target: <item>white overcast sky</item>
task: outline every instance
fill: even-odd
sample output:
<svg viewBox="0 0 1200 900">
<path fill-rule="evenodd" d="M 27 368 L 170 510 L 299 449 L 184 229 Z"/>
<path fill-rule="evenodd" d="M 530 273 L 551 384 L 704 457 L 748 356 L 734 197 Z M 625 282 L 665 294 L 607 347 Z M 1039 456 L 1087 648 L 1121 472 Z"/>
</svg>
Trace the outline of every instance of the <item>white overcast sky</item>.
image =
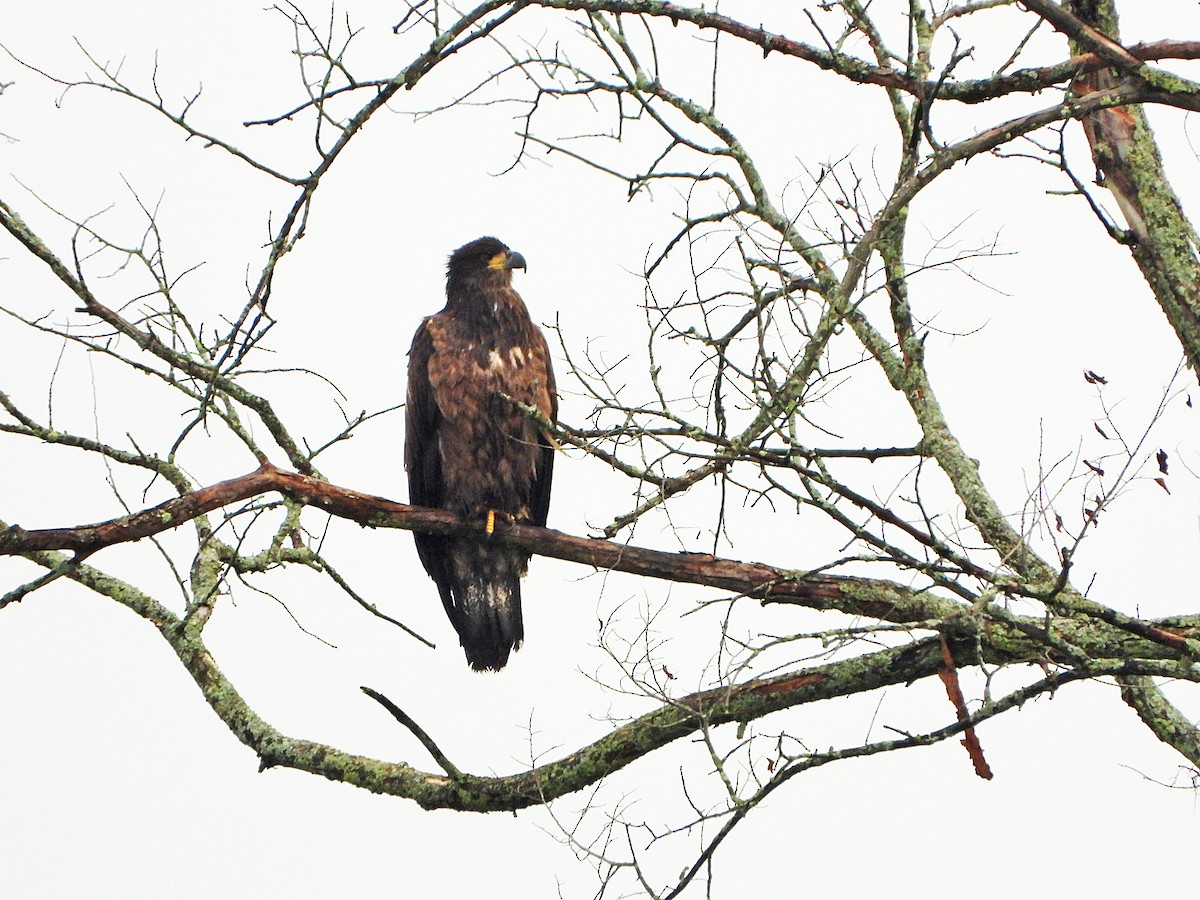
<svg viewBox="0 0 1200 900">
<path fill-rule="evenodd" d="M 0 612 L 0 891 L 12 897 L 589 897 L 596 888 L 587 864 L 576 861 L 545 810 L 485 815 L 436 812 L 290 770 L 257 773 L 257 760 L 212 713 L 154 629 L 116 605 L 61 582 Z M 1183 760 L 1148 734 L 1110 685 L 1079 685 L 987 724 L 979 734 L 997 778 L 978 781 L 957 742 L 827 767 L 795 779 L 741 826 L 717 857 L 714 897 L 926 895 L 1095 897 L 1187 895 L 1200 828 L 1196 797 L 1180 767 Z M 638 359 L 644 352 L 640 264 L 679 210 L 673 195 L 627 202 L 620 184 L 565 160 L 539 158 L 500 177 L 516 150 L 514 107 L 479 107 L 416 120 L 405 114 L 441 104 L 478 74 L 466 53 L 370 123 L 318 194 L 307 235 L 282 266 L 272 302 L 274 364 L 319 370 L 341 389 L 350 412 L 400 403 L 410 337 L 420 318 L 440 308 L 445 255 L 467 239 L 494 232 L 529 260 L 517 284 L 538 322 L 560 322 L 570 346 Z M 608 715 L 637 714 L 648 706 L 604 692 L 589 676 L 606 671 L 595 623 L 614 612 L 632 630 L 643 612 L 665 606 L 658 624 L 685 689 L 702 686 L 705 623 L 679 617 L 701 593 L 535 559 L 525 590 L 527 643 L 500 676 L 469 672 L 407 534 L 332 525 L 342 569 L 374 602 L 439 643 L 432 652 L 365 614 L 313 574 L 293 573 L 275 583 L 287 606 L 243 590 L 217 612 L 206 634 L 217 660 L 258 713 L 285 733 L 432 770 L 435 764 L 358 686 L 383 690 L 433 734 L 461 769 L 508 774 L 603 735 Z M 1060 184 L 1036 166 L 977 160 L 914 204 L 921 240 L 992 241 L 1007 255 L 926 279 L 914 301 L 950 336 L 932 340 L 931 363 L 944 405 L 1007 508 L 1016 512 L 1036 474 L 1040 441 L 1047 457 L 1093 452 L 1100 401 L 1080 373 L 1091 368 L 1110 379 L 1103 398 L 1130 435 L 1145 429 L 1180 360 L 1179 347 L 1126 252 L 1108 240 L 1079 200 L 1045 196 Z M 0 54 L 0 194 L 64 253 L 70 230 L 38 203 L 129 236 L 138 228 L 137 197 L 160 206 L 159 223 L 176 271 L 204 263 L 180 288 L 198 315 L 213 321 L 242 307 L 248 270 L 292 193 L 129 102 L 93 89 L 61 90 Z M 27 63 L 69 79 L 89 69 L 76 41 L 144 86 L 154 62 L 170 103 L 203 85 L 197 123 L 291 171 L 303 172 L 310 146 L 301 127 L 243 129 L 240 122 L 280 112 L 299 95 L 288 22 L 254 3 L 46 2 L 0 8 L 0 42 Z M 1119 501 L 1081 554 L 1077 574 L 1099 571 L 1092 595 L 1129 613 L 1193 612 L 1198 548 L 1196 423 L 1178 391 L 1150 442 L 1176 459 L 1171 496 L 1144 480 Z M 864 173 L 892 158 L 878 104 L 802 67 L 745 58 L 727 75 L 737 88 L 790 72 L 730 111 L 774 174 L 852 155 Z M 83 434 L 169 436 L 179 419 L 143 384 L 0 321 L 0 390 Z M 71 452 L 44 453 L 10 439 L 0 443 L 0 518 L 29 527 L 68 526 L 121 514 L 102 467 Z M 815 749 L 885 736 L 884 727 L 933 727 L 949 714 L 940 684 L 924 683 L 778 719 Z M 686 743 L 614 776 L 596 799 L 663 827 L 682 820 L 681 771 L 698 792 L 711 791 L 703 753 Z M 403 500 L 402 417 L 393 413 L 327 455 L 322 470 L 337 484 Z M 576 455 L 559 458 L 551 525 L 585 535 L 628 507 L 628 489 Z M 72 301 L 7 238 L 0 239 L 0 297 L 30 313 L 69 317 Z M 396 4 L 352 1 L 338 7 L 361 31 L 354 56 L 365 78 L 388 75 L 399 65 Z M 298 376 L 258 382 L 283 415 L 317 436 L 336 424 L 335 394 L 318 380 Z M 760 529 L 743 515 L 733 556 L 801 568 L 836 555 L 836 544 Z M 1195 2 L 1124 3 L 1126 39 L 1200 37 Z M 1154 115 L 1175 183 L 1197 210 L 1196 119 L 1169 112 Z M 95 562 L 167 595 L 171 583 L 154 559 L 122 547 Z M 208 484 L 254 468 L 245 453 L 215 438 L 210 456 L 191 460 L 191 474 Z M 651 862 L 662 881 L 674 876 L 694 845 L 686 837 Z M 831 627 L 773 611 L 757 625 L 763 631 Z M 0 559 L 0 594 L 33 575 L 32 565 Z M 639 529 L 635 543 L 677 549 L 662 521 Z M 563 418 L 579 420 L 589 406 L 565 387 Z M 845 393 L 830 417 L 872 415 Z M 707 527 L 700 498 L 675 523 Z M 565 821 L 589 798 L 580 795 L 554 806 Z M 947 111 L 939 126 L 969 134 Z M 329 7 L 301 0 L 315 20 Z M 798 15 L 791 33 L 812 40 Z"/>
</svg>

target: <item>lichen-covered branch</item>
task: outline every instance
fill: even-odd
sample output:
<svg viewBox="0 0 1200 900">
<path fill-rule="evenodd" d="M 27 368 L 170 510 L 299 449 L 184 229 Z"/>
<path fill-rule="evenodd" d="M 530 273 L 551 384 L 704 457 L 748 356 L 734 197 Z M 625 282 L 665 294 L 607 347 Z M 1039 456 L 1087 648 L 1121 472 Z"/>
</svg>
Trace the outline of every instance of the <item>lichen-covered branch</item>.
<svg viewBox="0 0 1200 900">
<path fill-rule="evenodd" d="M 1193 371 L 1200 377 L 1200 240 L 1166 174 L 1159 148 L 1143 109 L 1137 105 L 1094 111 L 1081 119 L 1097 170 L 1121 211 L 1127 231 L 1123 238 L 1176 334 Z M 1076 0 L 1067 5 L 1079 20 L 1118 47 L 1119 35 L 1116 5 L 1110 0 Z M 1100 69 L 1080 77 L 1075 84 L 1083 98 L 1110 89 L 1121 77 L 1108 69 Z"/>
</svg>

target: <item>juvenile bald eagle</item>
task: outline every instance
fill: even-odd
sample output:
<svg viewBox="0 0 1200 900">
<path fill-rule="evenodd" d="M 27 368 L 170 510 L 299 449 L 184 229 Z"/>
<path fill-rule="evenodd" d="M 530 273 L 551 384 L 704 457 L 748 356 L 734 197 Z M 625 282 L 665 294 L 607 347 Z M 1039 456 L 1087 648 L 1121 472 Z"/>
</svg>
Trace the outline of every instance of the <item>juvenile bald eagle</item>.
<svg viewBox="0 0 1200 900">
<path fill-rule="evenodd" d="M 556 417 L 557 399 L 547 344 L 512 285 L 512 269 L 525 269 L 525 259 L 495 238 L 485 236 L 455 250 L 448 260 L 446 308 L 421 323 L 411 346 L 407 395 L 405 460 L 411 504 L 449 510 L 468 518 L 505 519 L 545 526 L 550 497 L 554 451 L 549 436 L 502 395 L 534 407 L 550 421 Z M 413 533 L 424 568 L 437 585 L 444 606 L 473 670 L 500 670 L 524 638 L 519 579 L 526 573 L 529 555 L 481 536 L 459 538 Z"/>
</svg>

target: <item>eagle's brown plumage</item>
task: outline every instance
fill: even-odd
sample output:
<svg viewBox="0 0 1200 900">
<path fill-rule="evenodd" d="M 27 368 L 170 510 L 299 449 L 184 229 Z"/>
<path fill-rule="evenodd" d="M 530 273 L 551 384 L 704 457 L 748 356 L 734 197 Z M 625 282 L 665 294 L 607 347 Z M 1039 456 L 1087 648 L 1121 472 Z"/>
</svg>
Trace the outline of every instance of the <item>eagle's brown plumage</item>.
<svg viewBox="0 0 1200 900">
<path fill-rule="evenodd" d="M 493 237 L 483 237 L 457 249 L 448 260 L 446 308 L 421 322 L 411 346 L 407 397 L 405 458 L 411 504 L 446 509 L 467 517 L 482 518 L 492 511 L 519 522 L 545 526 L 551 487 L 553 448 L 549 437 L 503 395 L 536 408 L 552 421 L 558 406 L 547 344 L 512 285 L 512 269 L 525 267 L 524 258 Z M 472 669 L 499 670 L 524 638 L 519 580 L 526 572 L 529 555 L 479 537 L 456 538 L 414 533 L 420 560 L 437 587 Z"/>
</svg>

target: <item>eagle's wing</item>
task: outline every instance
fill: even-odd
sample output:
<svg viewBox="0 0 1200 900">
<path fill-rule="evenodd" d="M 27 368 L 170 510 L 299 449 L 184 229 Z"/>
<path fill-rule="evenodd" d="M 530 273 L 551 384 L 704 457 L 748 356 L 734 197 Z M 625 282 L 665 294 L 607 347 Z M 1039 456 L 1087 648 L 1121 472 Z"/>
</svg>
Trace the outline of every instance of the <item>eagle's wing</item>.
<svg viewBox="0 0 1200 900">
<path fill-rule="evenodd" d="M 433 392 L 428 369 L 433 350 L 433 343 L 426 320 L 418 327 L 409 354 L 409 372 L 406 402 L 406 424 L 405 465 L 408 475 L 410 504 L 438 509 L 442 500 L 443 488 L 440 459 L 438 451 L 438 431 L 441 417 Z"/>
<path fill-rule="evenodd" d="M 544 432 L 539 431 L 540 459 L 532 489 L 530 501 L 530 511 L 533 524 L 546 527 L 551 491 L 554 460 L 556 449 L 552 438 Z M 556 421 L 558 403 L 555 380 L 547 344 L 543 334 L 539 329 L 533 327 L 532 332 L 536 364 L 544 371 L 544 377 L 540 379 L 545 392 L 536 398 L 535 403 L 540 412 L 552 422 Z"/>
<path fill-rule="evenodd" d="M 406 403 L 405 467 L 407 471 L 410 504 L 434 509 L 442 507 L 445 488 L 441 462 L 439 434 L 442 419 L 429 374 L 429 366 L 433 351 L 433 343 L 426 319 L 417 329 L 409 354 L 409 372 Z M 445 538 L 414 531 L 414 537 L 420 560 L 430 576 L 437 584 L 451 621 L 456 620 L 449 591 L 448 561 L 445 550 Z"/>
</svg>

